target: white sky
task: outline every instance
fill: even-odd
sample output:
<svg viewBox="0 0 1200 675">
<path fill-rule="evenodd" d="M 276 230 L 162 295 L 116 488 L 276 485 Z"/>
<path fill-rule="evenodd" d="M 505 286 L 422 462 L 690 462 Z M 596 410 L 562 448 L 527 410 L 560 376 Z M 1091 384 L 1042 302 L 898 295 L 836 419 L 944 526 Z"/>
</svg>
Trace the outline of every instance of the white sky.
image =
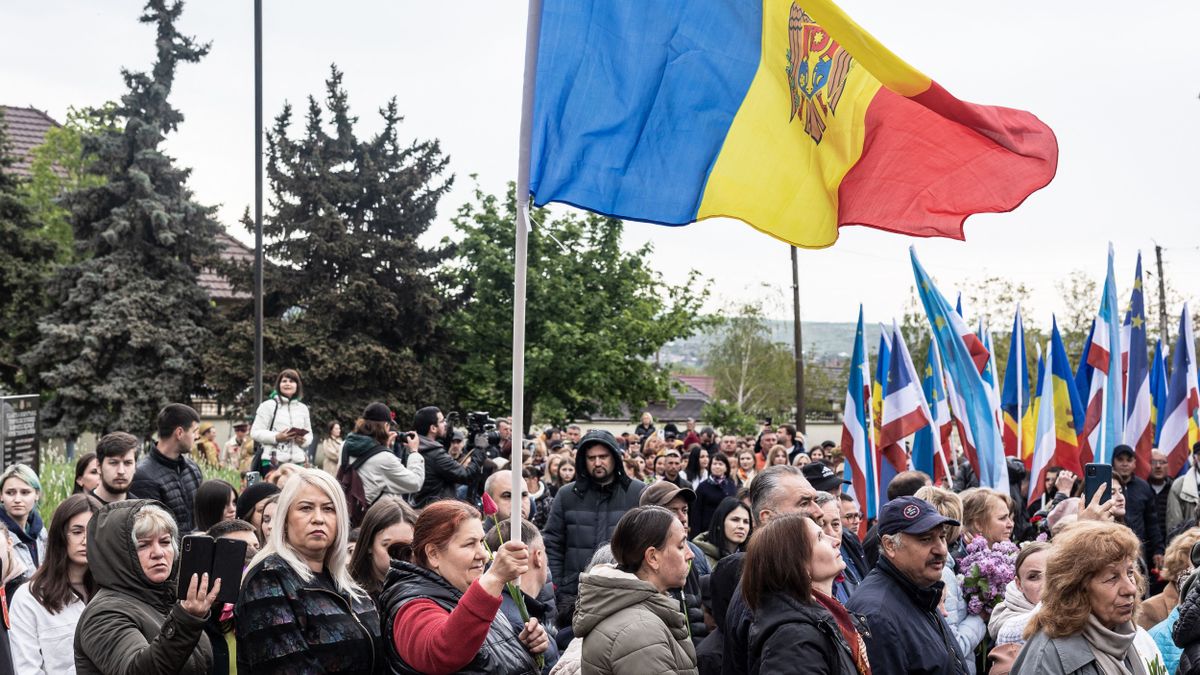
<svg viewBox="0 0 1200 675">
<path fill-rule="evenodd" d="M 1141 248 L 1151 271 L 1154 241 L 1165 247 L 1166 276 L 1185 296 L 1200 298 L 1200 237 L 1195 214 L 1200 196 L 1200 42 L 1193 33 L 1200 20 L 1200 3 L 1144 1 L 1135 8 L 1118 2 L 971 2 L 930 0 L 914 3 L 843 0 L 842 7 L 882 42 L 963 100 L 1029 109 L 1055 129 L 1061 149 L 1056 179 L 1012 214 L 974 216 L 967 221 L 967 242 L 915 240 L 923 262 L 947 293 L 986 274 L 1004 275 L 1035 290 L 1025 310 L 1046 326 L 1052 311 L 1064 311 L 1053 283 L 1078 268 L 1102 281 L 1106 242 L 1116 244 L 1118 295 L 1127 299 L 1136 251 Z M 450 217 L 471 192 L 473 173 L 486 191 L 498 192 L 515 177 L 526 6 L 523 2 L 330 2 L 265 0 L 264 99 L 266 124 L 291 100 L 301 120 L 307 94 L 321 95 L 330 63 L 339 65 L 363 137 L 380 127 L 375 111 L 394 94 L 405 117 L 401 137 L 440 138 L 457 181 L 430 236 L 451 235 Z M 124 92 L 118 68 L 149 69 L 153 56 L 152 29 L 136 22 L 142 3 L 136 0 L 7 0 L 0 10 L 0 103 L 39 107 L 61 121 L 69 105 L 99 104 Z M 181 164 L 194 169 L 190 184 L 201 203 L 220 205 L 220 218 L 237 237 L 249 240 L 235 220 L 253 201 L 253 3 L 249 0 L 192 0 L 185 9 L 182 30 L 212 44 L 212 53 L 199 64 L 181 66 L 172 98 L 187 119 L 166 147 Z M 862 301 L 869 321 L 884 321 L 901 314 L 913 279 L 906 250 L 913 239 L 861 228 L 846 228 L 834 248 L 800 252 L 804 320 L 852 322 Z M 630 222 L 625 233 L 629 248 L 651 240 L 657 251 L 655 265 L 670 282 L 681 282 L 692 267 L 714 280 L 714 306 L 762 292 L 763 283 L 782 293 L 792 284 L 787 246 L 735 221 L 719 220 L 674 229 Z M 790 318 L 790 305 L 778 304 L 781 314 Z"/>
</svg>

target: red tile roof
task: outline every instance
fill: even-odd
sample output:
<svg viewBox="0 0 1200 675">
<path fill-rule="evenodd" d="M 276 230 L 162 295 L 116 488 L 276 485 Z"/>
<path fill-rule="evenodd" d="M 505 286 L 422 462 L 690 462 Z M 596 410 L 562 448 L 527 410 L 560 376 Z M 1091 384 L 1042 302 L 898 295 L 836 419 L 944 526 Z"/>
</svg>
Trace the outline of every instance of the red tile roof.
<svg viewBox="0 0 1200 675">
<path fill-rule="evenodd" d="M 2 112 L 8 146 L 8 153 L 15 159 L 15 163 L 11 168 L 12 172 L 19 176 L 25 177 L 29 176 L 32 149 L 44 142 L 45 135 L 51 128 L 62 126 L 42 111 L 29 107 L 0 106 Z"/>
<path fill-rule="evenodd" d="M 208 294 L 212 298 L 217 301 L 252 298 L 251 294 L 241 291 L 235 291 L 229 281 L 212 269 L 203 269 L 198 276 L 198 283 Z M 223 231 L 216 235 L 216 243 L 219 248 L 219 256 L 226 261 L 252 262 L 254 258 L 254 251 Z"/>
<path fill-rule="evenodd" d="M 675 374 L 674 377 L 678 380 L 698 390 L 711 400 L 715 395 L 715 378 L 710 376 L 701 376 L 683 375 Z"/>
</svg>

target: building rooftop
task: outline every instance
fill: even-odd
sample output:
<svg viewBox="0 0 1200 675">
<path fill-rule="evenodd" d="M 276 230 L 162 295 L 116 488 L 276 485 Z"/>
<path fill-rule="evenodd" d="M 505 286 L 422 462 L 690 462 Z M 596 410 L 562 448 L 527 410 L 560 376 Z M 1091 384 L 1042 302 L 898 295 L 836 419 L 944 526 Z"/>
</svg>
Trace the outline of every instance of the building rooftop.
<svg viewBox="0 0 1200 675">
<path fill-rule="evenodd" d="M 8 152 L 16 160 L 10 171 L 21 177 L 26 177 L 30 175 L 31 152 L 33 148 L 43 143 L 46 133 L 51 129 L 61 125 L 44 112 L 31 107 L 19 107 L 0 105 L 8 144 Z"/>
</svg>

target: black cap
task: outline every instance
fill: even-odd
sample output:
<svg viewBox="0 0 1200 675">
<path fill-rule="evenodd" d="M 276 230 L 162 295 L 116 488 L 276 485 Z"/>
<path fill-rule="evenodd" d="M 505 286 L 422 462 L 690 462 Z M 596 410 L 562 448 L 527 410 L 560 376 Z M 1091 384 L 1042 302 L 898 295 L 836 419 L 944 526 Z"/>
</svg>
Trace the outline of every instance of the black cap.
<svg viewBox="0 0 1200 675">
<path fill-rule="evenodd" d="M 889 501 L 882 507 L 877 526 L 880 535 L 900 533 L 899 532 L 914 534 L 924 533 L 944 524 L 959 526 L 960 522 L 940 514 L 930 503 L 912 496 L 904 496 Z"/>
<path fill-rule="evenodd" d="M 850 481 L 846 481 L 837 476 L 830 467 L 822 462 L 811 462 L 802 468 L 805 479 L 811 484 L 814 489 L 823 492 L 835 493 L 844 484 L 850 484 Z"/>
<path fill-rule="evenodd" d="M 392 421 L 391 411 L 384 403 L 378 402 L 371 402 L 365 409 L 362 416 L 364 420 L 389 423 Z"/>
<path fill-rule="evenodd" d="M 1121 444 L 1114 447 L 1112 457 L 1115 459 L 1117 456 L 1127 454 L 1131 456 L 1135 456 L 1135 450 L 1130 446 L 1125 444 Z"/>
<path fill-rule="evenodd" d="M 619 457 L 623 455 L 614 437 L 610 432 L 603 430 L 589 430 L 580 440 L 578 447 L 578 451 L 586 451 L 589 447 L 598 443 L 604 445 Z"/>
</svg>

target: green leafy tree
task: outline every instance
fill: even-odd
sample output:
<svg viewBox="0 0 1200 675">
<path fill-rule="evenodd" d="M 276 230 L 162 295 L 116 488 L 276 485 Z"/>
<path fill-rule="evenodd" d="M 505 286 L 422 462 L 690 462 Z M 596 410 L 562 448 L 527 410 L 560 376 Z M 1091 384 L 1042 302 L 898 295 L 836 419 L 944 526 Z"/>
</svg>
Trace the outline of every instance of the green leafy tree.
<svg viewBox="0 0 1200 675">
<path fill-rule="evenodd" d="M 702 409 L 701 417 L 705 424 L 710 425 L 724 434 L 731 434 L 744 436 L 753 434 L 759 429 L 755 417 L 742 411 L 734 405 L 722 400 L 714 400 L 706 403 Z"/>
<path fill-rule="evenodd" d="M 762 302 L 756 301 L 729 308 L 720 324 L 714 330 L 716 338 L 705 355 L 706 371 L 714 378 L 717 398 L 726 401 L 743 413 L 758 417 L 791 418 L 795 408 L 795 362 L 792 347 L 772 341 Z"/>
<path fill-rule="evenodd" d="M 87 135 L 120 131 L 116 117 L 116 104 L 110 102 L 99 108 L 69 109 L 65 123 L 48 131 L 42 144 L 32 149 L 29 179 L 23 183 L 26 203 L 41 226 L 40 233 L 58 246 L 57 258 L 61 262 L 70 262 L 73 258 L 75 241 L 69 212 L 62 202 L 62 198 L 69 193 L 103 185 L 105 175 L 88 172 L 88 166 L 95 158 L 94 153 L 85 156 L 82 139 Z"/>
<path fill-rule="evenodd" d="M 197 204 L 185 184 L 190 171 L 179 167 L 160 147 L 166 135 L 176 130 L 184 118 L 168 101 L 178 64 L 198 62 L 209 50 L 176 30 L 183 4 L 150 0 L 140 20 L 156 28 L 156 59 L 152 72 L 121 71 L 128 89 L 112 112 L 121 124 L 82 136 L 82 156 L 93 157 L 87 172 L 103 178 L 102 184 L 71 191 L 64 198 L 79 249 L 79 261 L 60 267 L 49 285 L 53 310 L 39 324 L 40 339 L 25 357 L 27 369 L 53 392 L 43 412 L 48 434 L 72 436 L 82 431 L 149 430 L 160 407 L 170 401 L 188 401 L 202 383 L 201 351 L 213 339 L 208 327 L 212 303 L 196 282 L 197 272 L 210 254 L 213 238 L 219 229 L 211 208 Z"/>
<path fill-rule="evenodd" d="M 649 401 L 668 398 L 668 373 L 652 361 L 657 351 L 669 341 L 687 336 L 705 325 L 697 313 L 707 294 L 694 271 L 685 285 L 669 286 L 647 265 L 653 253 L 649 245 L 628 253 L 621 249 L 622 222 L 592 214 L 570 214 L 552 221 L 547 210 L 534 210 L 532 217 L 539 225 L 530 232 L 528 262 L 524 429 L 534 417 L 556 421 L 585 418 L 598 412 L 620 414 L 622 403 L 637 408 Z M 463 357 L 454 377 L 456 397 L 464 406 L 492 411 L 508 411 L 511 397 L 511 333 L 515 204 L 511 184 L 506 200 L 476 190 L 474 202 L 462 206 L 453 222 L 463 236 L 451 272 L 464 304 L 450 317 L 456 347 Z"/>
<path fill-rule="evenodd" d="M 17 358 L 37 337 L 36 321 L 45 307 L 43 283 L 55 253 L 54 246 L 37 235 L 42 224 L 21 198 L 21 184 L 10 170 L 12 159 L 8 154 L 2 114 L 0 112 L 0 389 L 18 390 L 26 387 L 26 378 Z"/>
<path fill-rule="evenodd" d="M 401 142 L 398 129 L 401 120 L 394 98 L 380 111 L 384 128 L 370 139 L 357 139 L 342 76 L 335 65 L 327 82 L 324 107 L 310 96 L 303 137 L 291 136 L 292 108 L 286 105 L 268 135 L 267 172 L 272 194 L 271 213 L 264 221 L 265 252 L 272 262 L 264 272 L 264 369 L 268 375 L 286 367 L 298 368 L 305 382 L 306 401 L 318 426 L 331 419 L 352 420 L 373 400 L 384 401 L 405 421 L 422 405 L 444 403 L 452 362 L 450 332 L 442 320 L 447 296 L 437 271 L 451 251 L 445 246 L 425 249 L 417 242 L 434 221 L 438 204 L 451 182 L 441 178 L 448 162 L 437 141 Z M 248 365 L 253 363 L 251 309 L 248 303 L 232 312 L 227 335 L 210 351 L 208 381 L 222 399 L 243 410 L 253 403 L 253 390 L 247 391 Z M 230 270 L 239 287 L 250 290 L 250 267 Z"/>
</svg>

